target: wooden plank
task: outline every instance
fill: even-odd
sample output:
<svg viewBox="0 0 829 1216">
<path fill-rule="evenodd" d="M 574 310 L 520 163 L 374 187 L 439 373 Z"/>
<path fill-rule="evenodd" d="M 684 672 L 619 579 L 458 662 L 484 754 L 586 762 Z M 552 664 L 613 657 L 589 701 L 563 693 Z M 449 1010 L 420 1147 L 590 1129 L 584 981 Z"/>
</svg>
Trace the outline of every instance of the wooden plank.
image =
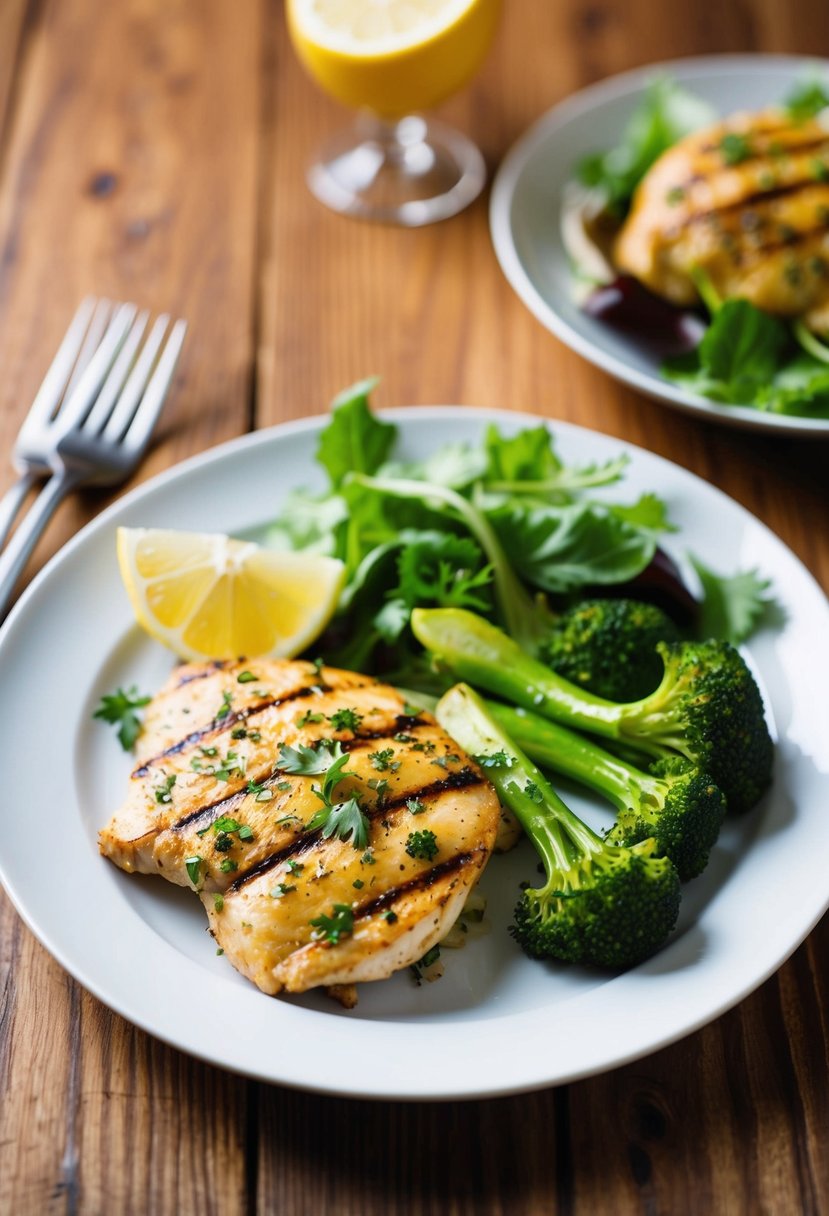
<svg viewBox="0 0 829 1216">
<path fill-rule="evenodd" d="M 14 126 L 7 144 L 0 221 L 0 445 L 6 452 L 70 315 L 82 294 L 93 291 L 186 315 L 192 327 L 157 445 L 135 481 L 247 428 L 252 361 L 261 5 L 251 0 L 228 6 L 220 0 L 133 0 L 103 8 L 94 0 L 63 0 L 38 6 L 16 99 Z M 0 919 L 2 1010 L 0 1030 L 0 1210 L 14 1212 L 88 1211 L 132 1213 L 146 1211 L 240 1212 L 246 1209 L 245 1134 L 249 1085 L 191 1061 L 128 1026 L 73 984 L 24 929 L 3 897 Z M 91 492 L 63 508 L 36 556 L 40 562 L 110 497 Z M 0 475 L 5 486 L 12 475 L 5 461 Z"/>
<path fill-rule="evenodd" d="M 8 115 L 11 104 L 16 76 L 21 64 L 23 34 L 27 10 L 29 9 L 29 0 L 5 0 L 0 7 L 0 156 L 1 158 Z"/>
</svg>

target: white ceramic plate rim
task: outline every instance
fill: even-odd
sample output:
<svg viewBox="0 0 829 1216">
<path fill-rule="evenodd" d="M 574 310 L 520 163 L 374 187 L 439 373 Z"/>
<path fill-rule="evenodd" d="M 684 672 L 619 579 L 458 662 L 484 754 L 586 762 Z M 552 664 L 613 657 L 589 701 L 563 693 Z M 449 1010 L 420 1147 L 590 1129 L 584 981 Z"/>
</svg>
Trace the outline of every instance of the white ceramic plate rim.
<svg viewBox="0 0 829 1216">
<path fill-rule="evenodd" d="M 71 795 L 53 826 L 39 817 L 37 830 L 46 832 L 50 848 L 32 857 L 31 831 L 13 811 L 30 788 L 29 769 L 6 761 L 6 825 L 0 845 L 0 877 L 24 921 L 66 970 L 108 1006 L 146 1031 L 195 1056 L 257 1078 L 317 1091 L 365 1097 L 413 1099 L 485 1097 L 566 1082 L 639 1058 L 686 1035 L 730 1008 L 770 976 L 809 932 L 829 904 L 829 888 L 822 860 L 829 838 L 824 816 L 826 763 L 805 776 L 808 799 L 782 833 L 773 811 L 762 813 L 751 851 L 698 918 L 710 942 L 698 949 L 685 933 L 648 963 L 556 1005 L 552 1015 L 542 1006 L 488 1019 L 357 1021 L 347 1014 L 326 1016 L 321 1040 L 319 1015 L 282 1000 L 270 1001 L 246 983 L 231 991 L 220 974 L 207 973 L 108 900 L 113 881 L 125 878 L 96 854 L 74 826 Z M 60 641 L 35 636 L 27 623 L 53 601 L 86 574 L 97 543 L 121 521 L 135 525 L 165 488 L 187 489 L 196 510 L 221 483 L 223 467 L 231 482 L 258 451 L 277 460 L 282 444 L 299 435 L 309 447 L 325 419 L 313 418 L 245 436 L 183 463 L 124 496 L 74 538 L 35 579 L 0 632 L 0 679 L 20 663 L 27 679 L 0 709 L 0 740 L 22 715 L 29 686 L 45 725 L 49 716 L 40 696 L 45 673 L 57 708 L 60 703 Z M 788 627 L 794 640 L 828 635 L 829 606 L 811 576 L 777 538 L 737 504 L 689 473 L 648 452 L 567 424 L 552 427 L 559 443 L 603 459 L 623 446 L 651 484 L 674 484 L 677 496 L 708 507 L 775 565 L 792 619 Z M 441 428 L 473 430 L 492 420 L 508 428 L 538 424 L 542 419 L 516 413 L 447 407 L 420 407 L 385 412 L 406 434 L 422 428 L 433 445 Z M 804 691 L 793 699 L 811 698 L 822 664 L 816 661 L 797 674 Z M 730 905 L 752 897 L 764 900 L 756 918 L 728 915 Z M 829 719 L 822 703 L 809 710 L 808 725 L 824 740 Z M 797 868 L 777 901 L 767 895 L 789 861 Z M 73 788 L 72 774 L 58 770 L 44 779 L 65 794 Z M 803 776 L 796 737 L 786 744 L 786 763 Z M 121 629 L 131 629 L 126 601 L 111 607 Z M 117 934 L 118 945 L 96 936 L 104 919 Z M 262 523 L 262 512 L 251 504 L 249 526 Z M 64 899 L 65 865 L 75 885 Z M 73 728 L 58 715 L 53 732 Z M 159 1007 L 151 994 L 160 986 L 166 999 Z M 89 664 L 96 662 L 94 636 L 89 642 Z M 790 890 L 799 890 L 799 903 L 791 907 Z M 289 1045 L 269 1056 L 267 1046 Z"/>
<path fill-rule="evenodd" d="M 504 274 L 520 299 L 542 324 L 571 349 L 618 380 L 665 404 L 720 423 L 761 431 L 781 431 L 795 435 L 829 437 L 829 420 L 764 413 L 750 407 L 720 405 L 673 384 L 657 375 L 642 372 L 574 329 L 537 287 L 525 269 L 517 249 L 512 216 L 513 201 L 523 175 L 562 127 L 600 104 L 641 92 L 648 81 L 661 72 L 679 77 L 684 73 L 699 75 L 729 73 L 755 76 L 773 68 L 801 71 L 821 61 L 820 57 L 788 55 L 729 55 L 725 54 L 665 61 L 619 74 L 590 86 L 552 107 L 521 136 L 503 159 L 493 183 L 490 202 L 490 230 L 495 252 Z"/>
</svg>

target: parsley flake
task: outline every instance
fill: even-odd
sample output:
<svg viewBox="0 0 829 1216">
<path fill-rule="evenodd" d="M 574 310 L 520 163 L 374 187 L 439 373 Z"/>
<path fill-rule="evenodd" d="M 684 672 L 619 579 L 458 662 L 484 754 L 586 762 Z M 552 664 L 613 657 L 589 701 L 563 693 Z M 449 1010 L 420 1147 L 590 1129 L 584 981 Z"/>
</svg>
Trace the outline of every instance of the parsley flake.
<svg viewBox="0 0 829 1216">
<path fill-rule="evenodd" d="M 151 697 L 140 694 L 134 684 L 126 689 L 119 687 L 115 693 L 103 695 L 92 717 L 114 725 L 118 725 L 117 738 L 124 751 L 131 751 L 141 730 L 142 722 L 141 716 L 137 711 L 150 703 Z"/>
<path fill-rule="evenodd" d="M 439 848 L 435 833 L 428 829 L 410 833 L 406 841 L 405 850 L 408 855 L 414 859 L 418 859 L 430 861 L 437 855 Z"/>
<path fill-rule="evenodd" d="M 323 914 L 309 922 L 316 930 L 313 936 L 315 940 L 324 940 L 336 945 L 341 938 L 350 935 L 353 929 L 353 911 L 348 905 L 334 903 L 331 916 Z"/>
<path fill-rule="evenodd" d="M 349 731 L 353 733 L 357 732 L 363 720 L 363 716 L 353 709 L 345 707 L 337 710 L 327 717 L 334 730 L 341 731 Z"/>
<path fill-rule="evenodd" d="M 194 887 L 198 886 L 200 878 L 201 870 L 203 859 L 198 854 L 185 859 L 184 865 L 189 879 Z"/>
<path fill-rule="evenodd" d="M 232 693 L 229 689 L 223 693 L 222 702 L 215 716 L 216 720 L 220 720 L 226 717 L 231 713 L 232 705 Z"/>
</svg>

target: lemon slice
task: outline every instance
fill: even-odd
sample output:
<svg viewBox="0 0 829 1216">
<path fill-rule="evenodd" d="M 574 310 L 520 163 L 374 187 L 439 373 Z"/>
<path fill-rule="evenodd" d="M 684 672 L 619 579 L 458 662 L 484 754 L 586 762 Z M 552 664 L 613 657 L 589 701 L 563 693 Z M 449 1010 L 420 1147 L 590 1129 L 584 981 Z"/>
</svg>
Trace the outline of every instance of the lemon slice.
<svg viewBox="0 0 829 1216">
<path fill-rule="evenodd" d="M 278 552 L 219 534 L 121 527 L 116 535 L 119 567 L 136 618 L 146 631 L 181 657 L 190 660 L 259 656 L 290 657 L 299 653 L 319 636 L 335 609 L 344 578 L 343 562 L 316 555 Z"/>
<path fill-rule="evenodd" d="M 286 12 L 292 39 L 302 62 L 325 90 L 348 106 L 364 107 L 386 116 L 398 116 L 430 107 L 460 88 L 479 66 L 495 32 L 501 0 L 288 0 Z"/>
</svg>

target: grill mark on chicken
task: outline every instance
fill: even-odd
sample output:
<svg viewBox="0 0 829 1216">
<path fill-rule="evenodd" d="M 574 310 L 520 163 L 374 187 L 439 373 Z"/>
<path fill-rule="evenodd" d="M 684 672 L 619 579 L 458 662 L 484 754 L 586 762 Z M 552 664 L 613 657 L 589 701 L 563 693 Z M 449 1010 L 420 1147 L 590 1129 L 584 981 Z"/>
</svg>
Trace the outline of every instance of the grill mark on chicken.
<svg viewBox="0 0 829 1216">
<path fill-rule="evenodd" d="M 449 791 L 467 789 L 485 784 L 485 778 L 470 768 L 464 768 L 440 780 L 384 802 L 380 802 L 363 809 L 371 821 L 388 817 L 404 808 L 407 802 L 416 799 L 430 800 Z M 288 845 L 261 859 L 253 866 L 236 877 L 227 890 L 231 893 L 240 889 L 249 882 L 274 868 L 287 859 L 312 848 L 320 838 L 320 830 L 301 832 Z M 205 808 L 204 814 L 215 808 Z"/>
<path fill-rule="evenodd" d="M 446 860 L 438 863 L 403 883 L 388 889 L 372 900 L 358 906 L 353 912 L 354 922 L 374 914 L 403 896 L 417 890 L 423 890 L 433 885 L 449 874 L 460 869 L 474 860 L 479 855 L 480 850 L 458 852 Z"/>
<path fill-rule="evenodd" d="M 803 140 L 786 140 L 792 131 L 785 129 L 758 136 L 762 146 L 757 146 L 758 137 L 750 132 L 744 132 L 749 142 L 744 152 L 735 165 L 751 164 L 759 161 L 765 161 L 774 166 L 781 158 L 796 156 L 823 148 L 829 141 L 826 136 L 819 135 Z M 721 143 L 701 144 L 700 151 L 708 155 L 716 155 L 722 152 Z"/>
<path fill-rule="evenodd" d="M 754 208 L 760 208 L 766 203 L 793 196 L 816 185 L 815 178 L 809 178 L 765 190 L 760 189 L 744 195 L 732 202 L 691 212 L 666 231 L 668 235 L 674 236 L 701 222 L 712 222 L 732 214 L 739 216 L 741 212 L 750 211 Z M 772 224 L 776 222 L 773 216 L 766 216 L 758 212 L 762 222 L 766 222 Z M 688 182 L 681 188 L 687 191 L 692 183 Z"/>
<path fill-rule="evenodd" d="M 254 705 L 235 711 L 231 711 L 220 718 L 214 718 L 207 726 L 199 728 L 167 748 L 162 752 L 150 758 L 132 772 L 131 776 L 135 778 L 146 776 L 154 765 L 173 755 L 177 755 L 212 734 L 218 733 L 241 722 L 245 722 L 272 707 L 277 706 L 310 696 L 315 694 L 317 685 L 304 686 L 280 697 L 269 698 Z"/>
<path fill-rule="evenodd" d="M 174 688 L 179 689 L 192 682 L 206 678 L 227 667 L 229 660 L 213 660 L 201 670 L 192 670 L 182 675 L 176 684 Z"/>
</svg>

